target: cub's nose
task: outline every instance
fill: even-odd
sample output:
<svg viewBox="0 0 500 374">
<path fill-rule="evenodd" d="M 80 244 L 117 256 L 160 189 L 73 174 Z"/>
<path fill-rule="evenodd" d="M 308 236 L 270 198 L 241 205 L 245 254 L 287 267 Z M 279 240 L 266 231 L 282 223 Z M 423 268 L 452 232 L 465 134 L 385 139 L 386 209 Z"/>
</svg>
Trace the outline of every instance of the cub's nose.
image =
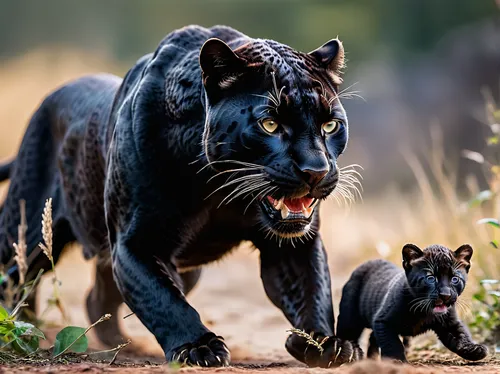
<svg viewBox="0 0 500 374">
<path fill-rule="evenodd" d="M 441 291 L 439 294 L 439 298 L 445 303 L 449 301 L 450 301 L 451 297 L 451 293 L 448 291 Z"/>
<path fill-rule="evenodd" d="M 302 179 L 312 188 L 316 186 L 326 175 L 329 171 L 329 169 L 316 170 L 310 169 L 301 169 L 300 172 Z"/>
</svg>

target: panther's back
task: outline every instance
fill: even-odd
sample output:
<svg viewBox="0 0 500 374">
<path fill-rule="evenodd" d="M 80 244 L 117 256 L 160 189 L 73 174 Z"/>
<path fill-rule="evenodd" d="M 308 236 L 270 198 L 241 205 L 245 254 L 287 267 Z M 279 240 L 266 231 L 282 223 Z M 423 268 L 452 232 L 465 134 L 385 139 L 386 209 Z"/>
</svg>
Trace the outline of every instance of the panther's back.
<svg viewBox="0 0 500 374">
<path fill-rule="evenodd" d="M 56 239 L 55 245 L 63 246 L 66 242 L 76 240 L 83 245 L 85 257 L 92 257 L 108 245 L 107 232 L 104 217 L 104 185 L 107 153 L 118 112 L 125 100 L 129 99 L 129 93 L 140 80 L 149 63 L 156 57 L 153 53 L 140 58 L 123 79 L 109 74 L 103 74 L 87 76 L 68 83 L 46 97 L 31 119 L 14 164 L 2 166 L 0 175 L 2 179 L 10 178 L 11 182 L 6 200 L 0 211 L 0 252 L 2 263 L 12 264 L 13 250 L 12 242 L 17 241 L 17 226 L 20 222 L 19 199 L 25 199 L 28 222 L 28 253 L 36 248 L 41 239 L 39 227 L 45 199 L 51 197 L 53 201 L 53 214 L 61 229 L 56 231 L 61 240 Z M 215 26 L 211 28 L 188 26 L 170 33 L 160 43 L 155 53 L 161 53 L 162 46 L 176 45 L 180 53 L 175 57 L 176 62 L 165 78 L 165 82 L 173 91 L 181 88 L 184 92 L 174 92 L 169 96 L 180 103 L 169 103 L 178 112 L 197 104 L 200 99 L 201 80 L 197 53 L 207 39 L 215 37 L 237 46 L 245 43 L 249 38 L 243 34 L 226 26 Z M 171 113 L 173 118 L 181 115 L 178 113 Z"/>
<path fill-rule="evenodd" d="M 44 202 L 48 198 L 53 198 L 54 236 L 54 246 L 59 247 L 76 238 L 85 246 L 91 245 L 97 238 L 102 244 L 103 224 L 102 197 L 103 193 L 106 129 L 114 96 L 120 85 L 122 79 L 106 74 L 84 77 L 66 84 L 46 97 L 31 119 L 23 139 L 17 156 L 9 175 L 11 181 L 6 199 L 0 215 L 0 251 L 3 264 L 12 259 L 12 243 L 17 241 L 17 226 L 20 221 L 19 200 L 25 199 L 29 231 L 27 235 L 28 253 L 35 249 L 40 241 L 40 223 Z M 54 253 L 58 254 L 62 248 L 54 248 Z M 91 222 L 94 229 L 88 228 Z"/>
</svg>

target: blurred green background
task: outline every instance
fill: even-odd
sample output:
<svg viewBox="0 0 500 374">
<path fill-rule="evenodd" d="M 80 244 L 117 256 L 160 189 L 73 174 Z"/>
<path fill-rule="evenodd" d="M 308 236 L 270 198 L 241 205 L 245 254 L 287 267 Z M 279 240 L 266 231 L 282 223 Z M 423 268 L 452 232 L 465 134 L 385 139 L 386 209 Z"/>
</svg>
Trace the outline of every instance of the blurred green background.
<svg viewBox="0 0 500 374">
<path fill-rule="evenodd" d="M 274 39 L 303 51 L 307 51 L 337 35 L 346 43 L 351 63 L 385 53 L 403 61 L 411 59 L 414 54 L 431 50 L 446 32 L 454 28 L 490 17 L 497 11 L 494 0 L 331 0 L 327 1 L 291 0 L 223 0 L 201 1 L 120 0 L 52 1 L 1 0 L 0 5 L 0 55 L 5 58 L 21 54 L 33 48 L 46 44 L 77 46 L 92 51 L 103 51 L 122 61 L 132 62 L 139 56 L 154 49 L 163 36 L 171 30 L 190 24 L 209 26 L 216 24 L 230 25 L 253 37 Z"/>
</svg>

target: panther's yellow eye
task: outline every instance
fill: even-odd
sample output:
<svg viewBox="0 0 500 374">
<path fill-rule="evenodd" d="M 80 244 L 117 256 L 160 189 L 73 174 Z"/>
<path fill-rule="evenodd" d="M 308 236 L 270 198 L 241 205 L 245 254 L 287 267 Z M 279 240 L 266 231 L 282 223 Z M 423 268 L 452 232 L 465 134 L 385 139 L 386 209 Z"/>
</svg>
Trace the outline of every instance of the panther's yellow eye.
<svg viewBox="0 0 500 374">
<path fill-rule="evenodd" d="M 261 125 L 264 129 L 266 131 L 270 133 L 275 133 L 279 126 L 278 123 L 270 119 L 266 119 L 262 121 L 261 120 Z"/>
<path fill-rule="evenodd" d="M 340 128 L 340 121 L 334 120 L 333 121 L 327 122 L 322 125 L 322 130 L 323 128 L 324 133 L 330 135 L 336 133 Z"/>
</svg>

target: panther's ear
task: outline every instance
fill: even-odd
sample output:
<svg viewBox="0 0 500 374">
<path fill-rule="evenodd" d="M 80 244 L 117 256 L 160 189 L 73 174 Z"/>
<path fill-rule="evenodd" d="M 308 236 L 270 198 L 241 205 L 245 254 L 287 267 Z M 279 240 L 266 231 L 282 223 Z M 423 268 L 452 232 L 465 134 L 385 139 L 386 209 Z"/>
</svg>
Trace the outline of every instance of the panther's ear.
<svg viewBox="0 0 500 374">
<path fill-rule="evenodd" d="M 473 253 L 473 249 L 472 248 L 469 244 L 465 244 L 461 246 L 454 252 L 454 254 L 456 259 L 460 264 L 464 266 L 465 270 L 468 272 L 470 268 L 470 261 Z"/>
<path fill-rule="evenodd" d="M 424 255 L 423 251 L 417 246 L 413 244 L 407 244 L 403 247 L 402 251 L 403 259 L 403 266 L 405 270 L 407 270 L 411 269 L 412 265 L 412 261 L 416 260 Z"/>
<path fill-rule="evenodd" d="M 203 83 L 207 86 L 208 81 L 216 83 L 222 89 L 227 88 L 237 80 L 238 76 L 242 71 L 246 65 L 246 60 L 238 56 L 226 43 L 219 39 L 215 38 L 211 38 L 206 41 L 202 47 L 200 53 L 199 60 L 203 75 Z"/>
<path fill-rule="evenodd" d="M 337 75 L 340 74 L 345 62 L 345 57 L 343 45 L 341 41 L 338 38 L 330 40 L 323 45 L 313 51 L 309 52 L 309 55 L 315 57 L 317 61 L 327 69 Z"/>
</svg>

